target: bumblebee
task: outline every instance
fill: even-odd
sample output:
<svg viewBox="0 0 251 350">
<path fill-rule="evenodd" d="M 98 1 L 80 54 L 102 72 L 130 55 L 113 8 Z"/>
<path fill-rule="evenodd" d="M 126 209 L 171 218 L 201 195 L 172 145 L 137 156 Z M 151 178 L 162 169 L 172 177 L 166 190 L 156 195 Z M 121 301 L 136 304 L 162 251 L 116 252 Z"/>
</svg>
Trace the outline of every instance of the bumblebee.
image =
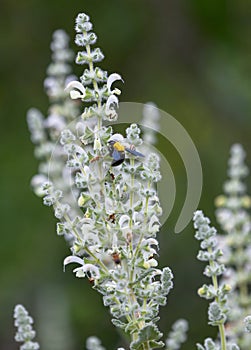
<svg viewBox="0 0 251 350">
<path fill-rule="evenodd" d="M 109 139 L 108 144 L 110 155 L 113 159 L 111 165 L 112 166 L 117 166 L 121 164 L 122 164 L 125 159 L 125 151 L 126 151 L 136 156 L 143 157 L 145 156 L 141 153 L 132 148 L 125 147 L 121 142 L 123 141 L 123 136 L 119 134 L 115 134 Z"/>
</svg>

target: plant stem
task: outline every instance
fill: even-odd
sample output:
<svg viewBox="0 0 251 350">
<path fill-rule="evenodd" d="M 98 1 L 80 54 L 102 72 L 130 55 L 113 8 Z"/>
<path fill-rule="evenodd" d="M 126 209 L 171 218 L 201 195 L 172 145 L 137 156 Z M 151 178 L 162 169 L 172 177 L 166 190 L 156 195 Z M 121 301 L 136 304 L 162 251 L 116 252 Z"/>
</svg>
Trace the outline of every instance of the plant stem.
<svg viewBox="0 0 251 350">
<path fill-rule="evenodd" d="M 219 324 L 218 327 L 220 335 L 221 343 L 221 350 L 226 350 L 226 342 L 225 329 L 224 324 Z M 218 283 L 217 276 L 215 275 L 213 275 L 212 278 L 213 285 L 216 292 L 218 289 Z M 214 262 L 213 260 L 209 260 L 209 263 L 212 268 L 214 266 Z M 219 298 L 217 297 L 215 297 L 216 302 L 219 303 Z M 208 248 L 208 252 L 211 253 L 212 253 L 212 249 L 210 248 Z"/>
<path fill-rule="evenodd" d="M 218 326 L 221 340 L 221 350 L 226 350 L 227 348 L 226 349 L 226 344 L 225 329 L 224 324 L 221 324 Z"/>
</svg>

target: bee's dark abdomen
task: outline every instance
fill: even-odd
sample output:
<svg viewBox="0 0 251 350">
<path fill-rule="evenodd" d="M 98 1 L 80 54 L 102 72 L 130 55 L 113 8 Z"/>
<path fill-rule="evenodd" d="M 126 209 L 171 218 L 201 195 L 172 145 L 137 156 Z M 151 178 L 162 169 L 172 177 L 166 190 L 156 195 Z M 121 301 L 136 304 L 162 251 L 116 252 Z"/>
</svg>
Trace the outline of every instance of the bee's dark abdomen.
<svg viewBox="0 0 251 350">
<path fill-rule="evenodd" d="M 111 166 L 117 166 L 121 164 L 121 162 L 122 164 L 125 158 L 121 158 L 117 160 L 113 160 L 111 164 Z"/>
</svg>

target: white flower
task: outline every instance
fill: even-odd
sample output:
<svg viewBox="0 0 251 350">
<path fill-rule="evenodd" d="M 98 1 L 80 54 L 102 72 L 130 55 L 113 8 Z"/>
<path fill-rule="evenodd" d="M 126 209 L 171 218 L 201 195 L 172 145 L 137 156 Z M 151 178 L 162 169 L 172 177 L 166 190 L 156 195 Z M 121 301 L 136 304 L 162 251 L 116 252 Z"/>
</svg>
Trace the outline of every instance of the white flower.
<svg viewBox="0 0 251 350">
<path fill-rule="evenodd" d="M 85 264 L 84 260 L 76 256 L 69 256 L 65 258 L 63 263 L 64 265 L 64 267 L 70 263 L 77 263 L 83 266 L 77 268 L 72 271 L 75 273 L 76 273 L 76 277 L 84 277 L 88 274 L 89 279 L 91 277 L 97 279 L 101 278 L 100 277 L 99 268 L 92 264 Z"/>
<path fill-rule="evenodd" d="M 111 87 L 114 81 L 119 80 L 123 81 L 122 77 L 118 74 L 116 73 L 114 73 L 110 75 L 107 80 L 107 88 L 109 92 L 109 93 L 114 94 L 120 95 L 121 91 L 118 89 L 117 88 L 113 90 L 111 90 Z"/>
<path fill-rule="evenodd" d="M 160 225 L 159 221 L 156 215 L 153 215 L 150 220 L 149 223 L 149 231 L 150 233 L 154 233 L 158 232 Z"/>
<path fill-rule="evenodd" d="M 63 263 L 64 267 L 70 263 L 74 263 L 74 262 L 79 264 L 84 265 L 84 263 L 83 259 L 80 258 L 76 256 L 69 256 L 65 258 Z"/>
<path fill-rule="evenodd" d="M 109 119 L 111 120 L 115 120 L 117 117 L 116 109 L 118 106 L 118 102 L 119 104 L 118 98 L 114 95 L 120 95 L 121 93 L 121 91 L 120 90 L 116 88 L 112 90 L 111 90 L 113 82 L 117 80 L 119 80 L 123 81 L 120 75 L 116 73 L 114 73 L 110 75 L 107 80 L 107 86 L 108 92 L 110 95 L 107 100 L 105 108 L 105 112 Z"/>
<path fill-rule="evenodd" d="M 158 241 L 156 239 L 152 238 L 147 238 L 149 239 L 143 239 L 141 243 L 142 248 L 150 246 L 148 247 L 151 247 L 153 245 L 159 246 L 158 245 Z"/>
<path fill-rule="evenodd" d="M 50 114 L 46 120 L 44 121 L 44 125 L 45 127 L 50 129 L 53 128 L 60 131 L 65 127 L 65 123 L 62 116 L 57 114 Z"/>
<path fill-rule="evenodd" d="M 31 185 L 33 188 L 33 189 L 37 196 L 41 197 L 45 195 L 46 192 L 45 192 L 43 188 L 44 182 L 45 184 L 48 180 L 48 177 L 43 174 L 39 174 L 34 176 L 33 177 L 31 181 Z"/>
<path fill-rule="evenodd" d="M 129 228 L 130 218 L 128 215 L 122 215 L 119 220 L 119 225 L 121 229 L 125 228 Z"/>
<path fill-rule="evenodd" d="M 156 267 L 158 264 L 157 260 L 156 260 L 152 258 L 150 259 L 146 261 L 145 261 L 143 265 L 145 269 L 148 269 L 152 267 Z"/>
<path fill-rule="evenodd" d="M 78 81 L 72 81 L 70 82 L 69 82 L 65 89 L 66 92 L 70 92 L 70 97 L 73 99 L 84 98 L 86 94 L 84 86 Z"/>
<path fill-rule="evenodd" d="M 105 111 L 106 115 L 110 117 L 110 119 L 114 119 L 118 116 L 117 115 L 115 108 L 118 107 L 119 102 L 118 98 L 114 95 L 110 95 L 106 102 Z"/>
<path fill-rule="evenodd" d="M 124 139 L 123 135 L 122 135 L 118 133 L 117 133 L 115 134 L 114 134 L 109 138 L 108 143 L 111 141 L 113 141 L 123 143 Z"/>
</svg>

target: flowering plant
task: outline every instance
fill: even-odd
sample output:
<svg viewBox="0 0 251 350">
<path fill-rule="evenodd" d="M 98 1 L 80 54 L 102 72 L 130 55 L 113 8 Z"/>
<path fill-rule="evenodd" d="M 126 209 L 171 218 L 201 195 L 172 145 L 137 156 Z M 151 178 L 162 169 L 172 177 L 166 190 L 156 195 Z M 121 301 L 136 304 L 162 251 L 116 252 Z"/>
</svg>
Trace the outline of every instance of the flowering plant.
<svg viewBox="0 0 251 350">
<path fill-rule="evenodd" d="M 44 123 L 34 123 L 34 109 L 27 115 L 33 140 L 41 145 L 44 138 L 44 126 L 49 128 L 49 137 L 54 136 L 56 131 L 61 132 L 60 142 L 52 152 L 56 154 L 49 161 L 49 179 L 40 186 L 42 181 L 32 181 L 38 194 L 42 194 L 45 205 L 53 206 L 55 215 L 59 220 L 57 227 L 57 234 L 66 236 L 70 243 L 71 255 L 65 258 L 64 266 L 74 262 L 81 265 L 73 270 L 76 276 L 88 278 L 94 288 L 103 295 L 104 305 L 109 307 L 113 317 L 112 321 L 115 326 L 123 329 L 131 337 L 131 349 L 142 349 L 159 347 L 163 345 L 160 339 L 162 335 L 156 325 L 158 318 L 159 306 L 166 304 L 166 297 L 172 287 L 172 274 L 169 268 L 159 269 L 156 258 L 158 247 L 156 236 L 160 226 L 159 217 L 162 212 L 155 187 L 160 178 L 159 160 L 156 154 L 150 154 L 146 157 L 134 148 L 142 145 L 139 127 L 134 123 L 126 129 L 126 137 L 113 132 L 111 127 L 103 125 L 104 121 L 115 120 L 117 116 L 118 97 L 120 90 L 113 87 L 114 82 L 122 79 L 120 75 L 115 73 L 109 75 L 96 65 L 104 56 L 99 48 L 92 48 L 97 39 L 92 30 L 92 25 L 87 14 L 79 14 L 76 19 L 76 44 L 85 49 L 77 54 L 76 63 L 88 66 L 79 80 L 70 80 L 63 92 L 61 84 L 60 94 L 69 93 L 72 100 L 80 100 L 86 104 L 80 120 L 66 124 L 63 109 L 59 111 L 60 125 L 47 122 L 52 119 L 51 114 Z M 54 170 L 54 162 L 59 163 L 59 159 L 66 162 L 57 167 L 60 176 L 68 174 L 72 197 L 69 196 L 69 188 L 58 182 Z M 51 83 L 53 87 L 54 79 Z"/>
<path fill-rule="evenodd" d="M 71 252 L 64 260 L 64 268 L 69 264 L 74 263 L 79 265 L 73 271 L 78 278 L 87 278 L 93 288 L 102 295 L 104 305 L 108 307 L 112 316 L 112 323 L 128 335 L 131 349 L 144 350 L 164 347 L 168 350 L 179 349 L 186 338 L 187 322 L 182 319 L 175 322 L 165 342 L 161 341 L 162 335 L 157 325 L 159 318 L 159 308 L 166 304 L 168 295 L 173 285 L 173 275 L 169 267 L 159 268 L 157 259 L 159 246 L 157 235 L 160 228 L 160 217 L 162 213 L 156 185 L 160 181 L 159 158 L 155 153 L 147 152 L 141 136 L 141 131 L 138 125 L 134 123 L 127 127 L 124 135 L 116 133 L 107 123 L 117 120 L 120 90 L 113 85 L 117 81 L 124 81 L 118 73 L 109 74 L 97 65 L 105 57 L 99 48 L 93 48 L 97 40 L 88 15 L 81 13 L 76 18 L 76 43 L 81 49 L 76 56 L 76 63 L 87 66 L 79 80 L 72 76 L 69 64 L 72 54 L 68 47 L 68 39 L 64 31 L 56 31 L 52 41 L 53 62 L 49 67 L 45 86 L 50 102 L 49 114 L 46 119 L 37 109 L 31 109 L 28 114 L 28 122 L 32 140 L 36 144 L 35 155 L 40 160 L 39 174 L 32 178 L 32 185 L 36 194 L 42 197 L 45 205 L 52 206 L 57 220 L 57 234 L 66 238 Z M 194 216 L 195 237 L 201 241 L 198 259 L 208 262 L 204 274 L 212 279 L 212 284 L 201 287 L 198 292 L 200 296 L 211 300 L 208 313 L 210 324 L 218 327 L 220 339 L 215 341 L 210 338 L 205 339 L 204 345 L 197 344 L 198 350 L 221 349 L 238 350 L 237 337 L 227 339 L 225 326 L 229 318 L 228 295 L 231 290 L 231 285 L 224 280 L 226 268 L 222 259 L 223 254 L 218 242 L 219 238 L 215 229 L 209 226 L 209 221 L 200 210 Z M 250 221 L 243 212 L 236 214 L 248 197 L 235 197 L 244 190 L 239 181 L 246 167 L 240 167 L 243 171 L 231 172 L 234 179 L 228 187 L 228 194 L 234 194 L 234 198 L 226 199 L 222 197 L 221 204 L 231 211 L 229 215 L 237 215 L 232 226 L 236 229 L 240 215 L 244 221 L 240 229 L 244 236 L 242 250 L 246 249 L 247 243 L 246 237 L 250 227 Z M 30 325 L 32 323 L 25 309 L 20 305 L 15 308 L 16 325 L 19 327 L 16 339 L 24 342 L 20 349 L 38 349 L 39 345 L 31 340 L 36 336 Z M 87 349 L 103 349 L 99 340 L 94 336 L 87 340 Z M 239 288 L 243 287 L 246 299 L 248 276 L 245 281 L 239 280 Z M 246 317 L 246 330 L 250 329 L 250 317 Z M 225 225 L 224 216 L 219 210 L 220 222 Z M 238 267 L 246 269 L 244 263 Z M 148 137 L 153 140 L 153 134 Z"/>
</svg>

